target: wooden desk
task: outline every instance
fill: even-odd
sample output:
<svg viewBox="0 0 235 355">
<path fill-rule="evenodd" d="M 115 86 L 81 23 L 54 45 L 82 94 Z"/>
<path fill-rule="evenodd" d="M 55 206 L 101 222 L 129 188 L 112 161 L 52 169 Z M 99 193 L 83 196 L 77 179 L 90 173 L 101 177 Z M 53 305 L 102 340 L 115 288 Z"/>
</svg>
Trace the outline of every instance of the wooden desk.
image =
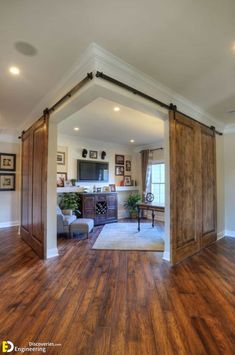
<svg viewBox="0 0 235 355">
<path fill-rule="evenodd" d="M 148 210 L 152 211 L 152 227 L 154 227 L 154 222 L 155 212 L 164 212 L 166 207 L 162 206 L 155 205 L 151 203 L 139 203 L 138 205 L 137 203 L 138 217 L 138 231 L 140 231 L 141 213 L 141 211 L 145 210 L 150 211 Z"/>
</svg>

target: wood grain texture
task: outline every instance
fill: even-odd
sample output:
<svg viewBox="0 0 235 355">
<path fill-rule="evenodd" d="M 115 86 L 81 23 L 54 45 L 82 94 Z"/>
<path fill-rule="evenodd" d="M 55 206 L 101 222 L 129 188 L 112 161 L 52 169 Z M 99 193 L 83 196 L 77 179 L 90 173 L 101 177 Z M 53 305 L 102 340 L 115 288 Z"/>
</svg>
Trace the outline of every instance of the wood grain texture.
<svg viewBox="0 0 235 355">
<path fill-rule="evenodd" d="M 217 211 L 216 206 L 216 157 L 215 138 L 215 134 L 212 130 L 205 127 L 201 127 L 201 134 L 202 156 L 202 226 L 201 247 L 207 245 L 216 240 L 216 231 L 217 227 L 216 218 Z"/>
<path fill-rule="evenodd" d="M 81 212 L 83 218 L 90 218 L 94 219 L 94 226 L 101 225 L 107 223 L 117 222 L 118 206 L 118 197 L 116 192 L 108 192 L 106 193 L 91 193 L 93 194 L 86 193 L 80 194 L 81 204 Z M 97 214 L 97 203 L 100 202 L 106 204 L 108 210 L 103 214 Z"/>
<path fill-rule="evenodd" d="M 235 314 L 234 310 L 235 298 L 235 238 L 224 238 L 204 249 L 192 257 L 173 267 L 161 259 L 161 253 L 151 252 L 99 251 L 90 249 L 103 226 L 95 227 L 94 233 L 87 240 L 67 239 L 59 239 L 59 257 L 45 261 L 39 259 L 17 234 L 17 228 L 0 230 L 0 282 L 1 286 L 0 301 L 0 338 L 12 340 L 16 345 L 26 346 L 29 341 L 62 343 L 60 347 L 48 349 L 47 353 L 78 355 L 82 354 L 113 355 L 166 355 L 186 354 L 184 355 L 234 354 L 235 334 Z M 157 223 L 156 228 L 163 228 L 163 224 Z"/>
<path fill-rule="evenodd" d="M 22 208 L 21 221 L 21 234 L 23 238 L 42 259 L 45 255 L 45 237 L 46 233 L 45 229 L 46 223 L 46 214 L 47 172 L 48 144 L 48 121 L 49 117 L 45 115 L 34 124 L 23 134 L 22 141 L 22 172 L 21 177 L 22 187 L 21 204 Z"/>
<path fill-rule="evenodd" d="M 204 247 L 215 241 L 217 236 L 216 215 L 216 164 L 215 141 L 215 135 L 214 131 L 178 112 L 170 111 L 169 115 L 170 123 L 170 198 L 171 202 L 170 206 L 171 212 L 171 245 L 172 263 L 174 264 L 194 254 Z"/>
<path fill-rule="evenodd" d="M 201 156 L 200 129 L 200 125 L 181 114 L 172 111 L 170 114 L 170 188 L 171 210 L 171 242 L 172 264 L 176 263 L 193 254 L 199 251 L 200 247 L 201 227 Z"/>
</svg>

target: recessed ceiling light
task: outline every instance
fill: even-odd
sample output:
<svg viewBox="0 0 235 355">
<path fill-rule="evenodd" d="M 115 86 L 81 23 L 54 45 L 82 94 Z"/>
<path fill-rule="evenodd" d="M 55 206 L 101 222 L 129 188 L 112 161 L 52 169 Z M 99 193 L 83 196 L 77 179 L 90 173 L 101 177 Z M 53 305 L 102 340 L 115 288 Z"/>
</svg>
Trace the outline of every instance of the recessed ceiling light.
<svg viewBox="0 0 235 355">
<path fill-rule="evenodd" d="M 232 49 L 235 53 L 235 42 L 232 47 Z"/>
<path fill-rule="evenodd" d="M 77 126 L 76 128 L 75 126 L 74 131 L 79 131 L 80 130 Z"/>
<path fill-rule="evenodd" d="M 9 68 L 10 73 L 14 75 L 19 75 L 20 73 L 20 71 L 18 67 L 13 66 Z"/>
<path fill-rule="evenodd" d="M 114 110 L 115 112 L 119 112 L 120 111 L 120 107 L 116 106 L 118 107 L 114 107 Z"/>
<path fill-rule="evenodd" d="M 131 138 L 130 143 L 134 143 L 135 141 L 136 140 L 132 139 Z"/>
</svg>

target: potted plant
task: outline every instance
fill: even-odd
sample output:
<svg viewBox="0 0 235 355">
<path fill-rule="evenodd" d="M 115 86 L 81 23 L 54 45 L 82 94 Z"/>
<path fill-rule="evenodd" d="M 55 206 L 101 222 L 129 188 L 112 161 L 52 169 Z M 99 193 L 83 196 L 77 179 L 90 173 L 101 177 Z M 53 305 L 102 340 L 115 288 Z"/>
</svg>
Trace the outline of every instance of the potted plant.
<svg viewBox="0 0 235 355">
<path fill-rule="evenodd" d="M 70 180 L 73 187 L 74 185 L 75 187 L 77 180 L 76 179 L 72 179 Z"/>
<path fill-rule="evenodd" d="M 137 193 L 135 194 L 130 194 L 128 198 L 124 203 L 124 207 L 129 211 L 131 219 L 132 218 L 137 218 L 137 205 L 141 200 L 141 195 Z"/>
<path fill-rule="evenodd" d="M 60 201 L 59 205 L 63 213 L 67 215 L 72 215 L 73 213 L 73 212 L 77 215 L 81 214 L 80 213 L 79 206 L 80 199 L 78 194 L 76 193 L 63 193 L 63 195 Z"/>
</svg>

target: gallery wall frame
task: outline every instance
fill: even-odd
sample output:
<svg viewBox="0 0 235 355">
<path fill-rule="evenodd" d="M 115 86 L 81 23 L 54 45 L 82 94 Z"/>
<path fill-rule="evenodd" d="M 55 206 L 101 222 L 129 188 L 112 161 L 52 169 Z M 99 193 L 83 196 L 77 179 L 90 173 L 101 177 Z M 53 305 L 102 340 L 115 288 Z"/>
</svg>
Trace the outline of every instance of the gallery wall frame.
<svg viewBox="0 0 235 355">
<path fill-rule="evenodd" d="M 0 173 L 0 192 L 3 191 L 15 191 L 16 187 L 16 183 L 15 174 L 13 173 Z"/>
<path fill-rule="evenodd" d="M 6 153 L 1 153 L 0 151 L 0 171 L 10 171 L 15 172 L 16 170 L 16 154 Z"/>
</svg>

